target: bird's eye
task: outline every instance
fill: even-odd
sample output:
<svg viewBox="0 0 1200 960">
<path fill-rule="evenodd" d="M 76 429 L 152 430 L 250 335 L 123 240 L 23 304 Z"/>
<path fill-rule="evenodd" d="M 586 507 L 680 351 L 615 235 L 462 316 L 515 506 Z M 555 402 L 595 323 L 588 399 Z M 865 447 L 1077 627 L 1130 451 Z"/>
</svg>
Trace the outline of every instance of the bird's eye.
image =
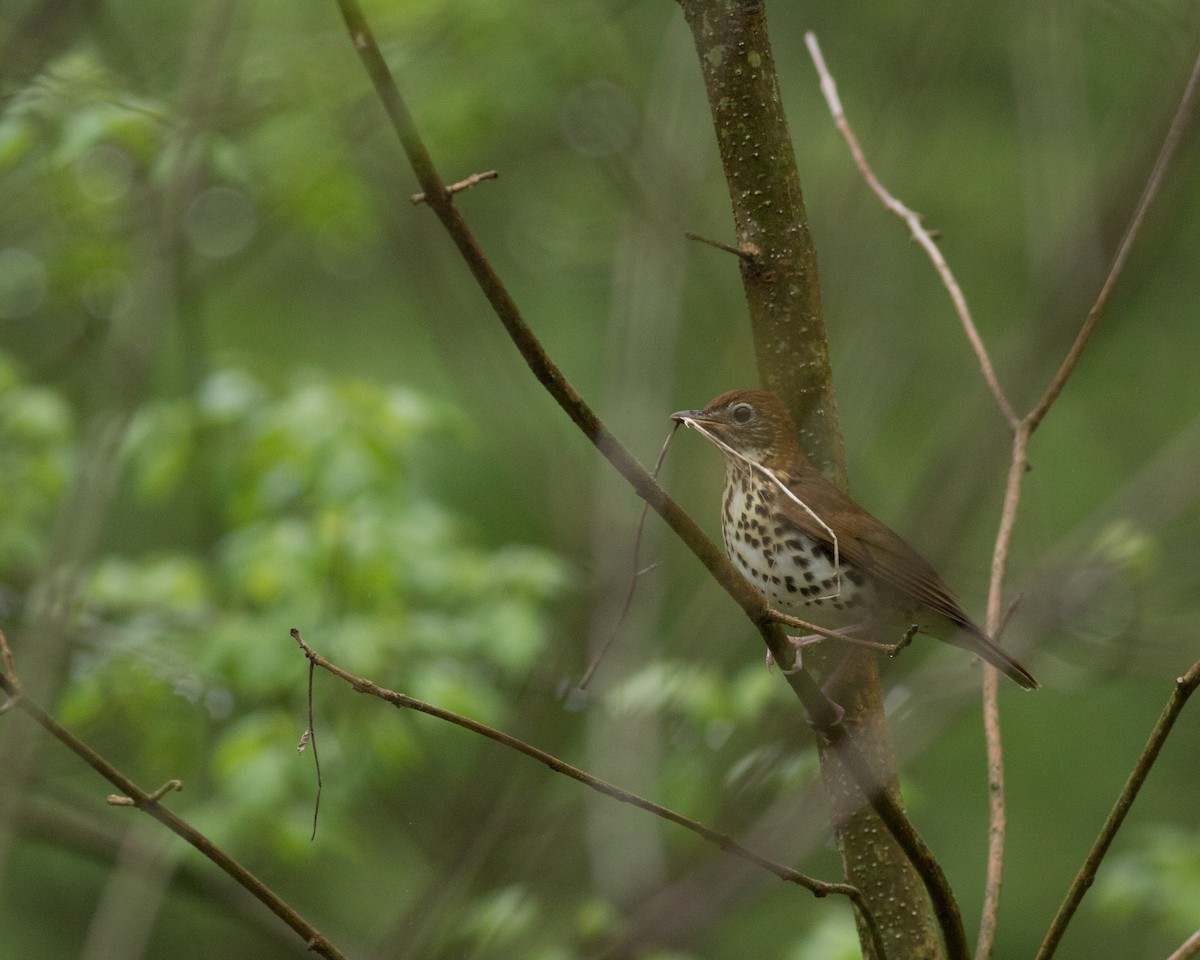
<svg viewBox="0 0 1200 960">
<path fill-rule="evenodd" d="M 749 422 L 754 418 L 755 414 L 753 406 L 745 402 L 735 404 L 731 411 L 731 417 L 734 422 L 738 424 L 745 424 Z"/>
</svg>

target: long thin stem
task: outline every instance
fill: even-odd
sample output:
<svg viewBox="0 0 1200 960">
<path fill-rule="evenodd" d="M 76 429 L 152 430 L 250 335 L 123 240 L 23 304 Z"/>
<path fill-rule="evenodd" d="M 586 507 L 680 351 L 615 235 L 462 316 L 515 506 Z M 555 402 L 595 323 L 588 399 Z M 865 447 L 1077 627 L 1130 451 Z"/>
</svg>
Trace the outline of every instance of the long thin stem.
<svg viewBox="0 0 1200 960">
<path fill-rule="evenodd" d="M 353 42 L 424 191 L 427 205 L 433 209 L 534 375 L 596 447 L 677 534 L 754 623 L 815 727 L 840 744 L 863 792 L 913 864 L 936 908 L 949 955 L 954 959 L 970 957 L 960 914 L 944 873 L 896 801 L 877 783 L 869 764 L 840 724 L 841 715 L 804 669 L 793 670 L 796 655 L 762 595 L 738 571 L 610 431 L 558 369 L 521 316 L 520 311 L 458 211 L 434 165 L 357 1 L 336 0 Z"/>
<path fill-rule="evenodd" d="M 836 82 L 827 68 L 816 35 L 809 31 L 804 37 L 820 80 L 820 86 L 835 123 L 866 183 L 888 210 L 904 220 L 912 236 L 930 258 L 952 302 L 968 340 L 977 358 L 985 382 L 1007 423 L 1015 428 L 1019 419 L 1000 384 L 989 355 L 973 320 L 965 297 L 952 271 L 928 230 L 922 225 L 920 215 L 907 207 L 884 187 L 871 168 L 846 117 L 837 92 Z"/>
<path fill-rule="evenodd" d="M 868 186 L 886 207 L 905 221 L 913 236 L 929 256 L 950 297 L 971 346 L 978 358 L 985 383 L 1013 430 L 1013 445 L 1002 512 L 992 557 L 988 599 L 987 628 L 994 637 L 1000 628 L 1004 576 L 1027 464 L 1029 439 L 1062 391 L 1098 323 L 1177 148 L 1193 108 L 1200 79 L 1200 55 L 1195 62 L 1180 101 L 1134 213 L 1124 233 L 1113 262 L 1100 291 L 1072 345 L 1042 398 L 1024 418 L 1018 418 L 1000 385 L 956 279 L 918 215 L 886 190 L 873 172 L 845 116 L 832 75 L 826 67 L 816 36 L 809 32 L 806 39 L 830 112 Z M 985 665 L 982 694 L 989 786 L 989 834 L 987 870 L 980 928 L 975 957 L 984 960 L 992 955 L 998 918 L 1006 827 L 1003 754 L 997 698 L 998 677 L 995 669 Z"/>
<path fill-rule="evenodd" d="M 818 897 L 834 894 L 848 897 L 878 935 L 878 928 L 860 891 L 853 885 L 820 881 L 769 859 L 742 845 L 731 837 L 677 812 L 592 775 L 522 740 L 466 716 L 382 687 L 367 679 L 354 675 L 317 653 L 306 643 L 297 629 L 290 632 L 311 663 L 346 682 L 356 691 L 376 697 L 399 708 L 414 710 L 453 724 L 529 757 L 603 795 L 646 811 L 685 828 L 725 851 L 764 869 L 785 881 L 803 887 Z"/>
<path fill-rule="evenodd" d="M 120 796 L 110 797 L 109 803 L 118 806 L 133 806 L 161 823 L 196 849 L 260 901 L 303 939 L 307 950 L 330 960 L 346 960 L 345 956 L 321 933 L 263 882 L 189 823 L 162 805 L 159 800 L 167 790 L 178 787 L 178 781 L 170 781 L 156 792 L 145 791 L 102 756 L 59 724 L 47 711 L 23 692 L 17 679 L 4 636 L 0 631 L 0 649 L 6 669 L 0 675 L 0 688 L 9 698 L 5 704 L 25 713 L 121 792 Z"/>
<path fill-rule="evenodd" d="M 1175 687 L 1144 748 L 1089 853 L 1052 922 L 1035 960 L 1049 960 L 1054 954 L 1069 923 L 1094 880 L 1101 863 L 1146 779 L 1177 719 L 1192 694 L 1200 684 L 1200 661 L 1196 661 L 1186 674 L 1176 679 Z"/>
<path fill-rule="evenodd" d="M 1061 392 L 1074 369 L 1107 304 L 1112 290 L 1122 272 L 1149 208 L 1156 196 L 1192 113 L 1200 80 L 1200 55 L 1198 55 L 1185 86 L 1182 96 L 1136 208 L 1126 228 L 1105 281 L 1086 319 L 1044 395 L 1033 410 L 1025 418 L 1030 425 L 1030 432 L 1037 427 Z"/>
<path fill-rule="evenodd" d="M 982 709 L 987 760 L 989 808 L 988 852 L 983 901 L 975 957 L 984 960 L 992 955 L 998 923 L 1003 877 L 1003 856 L 1005 847 L 1007 823 L 1005 799 L 1004 763 L 998 699 L 998 672 L 985 663 L 982 686 Z M 1028 425 L 1022 421 L 1015 430 L 1002 510 L 993 551 L 988 595 L 987 630 L 993 637 L 997 636 L 1001 625 L 1003 584 L 1011 541 L 1016 522 L 1024 477 L 1027 470 Z"/>
<path fill-rule="evenodd" d="M 1200 931 L 1197 931 L 1165 960 L 1188 960 L 1200 954 Z"/>
</svg>

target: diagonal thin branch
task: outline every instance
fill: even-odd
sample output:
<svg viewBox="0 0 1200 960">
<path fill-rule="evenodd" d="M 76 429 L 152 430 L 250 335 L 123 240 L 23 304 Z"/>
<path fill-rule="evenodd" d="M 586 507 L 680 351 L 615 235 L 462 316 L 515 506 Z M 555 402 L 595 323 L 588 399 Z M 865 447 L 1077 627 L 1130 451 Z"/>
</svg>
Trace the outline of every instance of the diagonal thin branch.
<svg viewBox="0 0 1200 960">
<path fill-rule="evenodd" d="M 1200 954 L 1200 931 L 1197 931 L 1166 959 L 1169 960 L 1187 960 Z"/>
<path fill-rule="evenodd" d="M 831 114 L 867 184 L 888 209 L 906 221 L 913 236 L 928 253 L 951 298 L 968 339 L 978 358 L 985 382 L 1015 434 L 1003 506 L 993 551 L 988 598 L 987 628 L 995 636 L 1000 628 L 1003 579 L 1028 462 L 1028 445 L 1032 435 L 1064 387 L 1099 320 L 1177 148 L 1193 108 L 1200 74 L 1200 56 L 1196 61 L 1133 216 L 1123 236 L 1108 275 L 1075 340 L 1039 403 L 1024 417 L 1018 419 L 1002 389 L 969 312 L 965 298 L 948 265 L 917 215 L 886 190 L 872 171 L 845 116 L 834 81 L 825 64 L 816 36 L 810 32 L 805 37 Z M 989 847 L 987 877 L 976 956 L 982 959 L 992 955 L 998 916 L 1006 825 L 1003 764 L 995 670 L 985 666 L 982 693 L 989 785 Z"/>
<path fill-rule="evenodd" d="M 834 79 L 827 68 L 815 34 L 811 31 L 805 34 L 805 40 L 820 80 L 820 86 L 836 125 L 847 144 L 855 163 L 869 186 L 886 208 L 905 221 L 913 238 L 928 255 L 950 297 L 968 340 L 977 358 L 986 384 L 1007 423 L 1015 428 L 1019 419 L 1000 384 L 989 356 L 973 320 L 964 295 L 953 273 L 929 232 L 923 225 L 919 214 L 911 210 L 888 191 L 874 174 L 844 114 Z"/>
<path fill-rule="evenodd" d="M 1098 296 L 1078 334 L 1046 392 L 1037 405 L 1025 418 L 1030 424 L 1031 431 L 1036 428 L 1063 389 L 1107 304 L 1112 290 L 1124 267 L 1147 213 L 1157 194 L 1193 111 L 1200 79 L 1200 55 L 1198 55 L 1185 86 L 1182 96 L 1134 213 L 1123 235 L 1112 264 Z"/>
<path fill-rule="evenodd" d="M 1107 276 L 1075 340 L 1041 400 L 1016 426 L 1003 508 L 993 553 L 988 599 L 988 629 L 994 633 L 999 627 L 1003 580 L 1023 482 L 1028 466 L 1028 444 L 1033 434 L 1065 386 L 1106 307 L 1115 284 L 1122 272 L 1149 208 L 1156 196 L 1193 110 L 1200 73 L 1200 60 L 1198 56 L 1138 203 L 1123 236 Z M 994 670 L 984 669 L 983 708 L 987 744 L 991 811 L 989 842 L 988 874 L 976 956 L 984 960 L 992 954 L 998 912 L 1002 858 L 1004 842 L 1003 765 L 997 702 L 997 680 Z"/>
<path fill-rule="evenodd" d="M 685 828 L 725 851 L 766 870 L 782 880 L 803 887 L 819 897 L 835 894 L 849 898 L 875 932 L 877 946 L 881 948 L 878 928 L 861 891 L 849 884 L 820 881 L 769 859 L 742 845 L 731 837 L 670 809 L 592 775 L 522 740 L 463 715 L 382 687 L 367 679 L 352 674 L 315 652 L 305 641 L 298 630 L 292 629 L 291 634 L 310 662 L 349 684 L 355 691 L 376 697 L 399 708 L 410 709 L 448 722 L 514 750 L 608 797 L 646 811 Z"/>
<path fill-rule="evenodd" d="M 9 698 L 8 702 L 25 713 L 122 792 L 122 796 L 110 802 L 120 806 L 134 806 L 162 824 L 186 841 L 260 901 L 305 941 L 307 950 L 330 960 L 346 960 L 345 956 L 322 934 L 263 882 L 189 823 L 162 805 L 159 800 L 166 791 L 177 787 L 179 781 L 170 781 L 154 793 L 145 791 L 98 753 L 59 724 L 44 708 L 24 694 L 14 671 L 4 634 L 0 630 L 0 652 L 6 670 L 0 673 L 0 688 Z"/>
<path fill-rule="evenodd" d="M 1101 863 L 1145 781 L 1177 719 L 1190 697 L 1200 685 L 1200 661 L 1196 661 L 1186 674 L 1176 679 L 1175 687 L 1154 728 L 1145 747 L 1056 915 L 1034 960 L 1049 960 L 1054 954 L 1069 923 L 1094 879 Z"/>
<path fill-rule="evenodd" d="M 941 868 L 896 801 L 880 786 L 868 762 L 840 724 L 840 714 L 805 669 L 793 670 L 796 652 L 773 617 L 765 599 L 737 570 L 609 430 L 560 371 L 522 318 L 518 307 L 482 251 L 439 176 L 357 1 L 336 0 L 354 45 L 394 127 L 431 208 L 445 227 L 478 284 L 534 375 L 596 447 L 676 533 L 754 623 L 815 727 L 845 751 L 847 766 L 854 773 L 866 797 L 914 865 L 935 907 L 950 957 L 969 958 L 964 928 L 953 893 Z"/>
</svg>

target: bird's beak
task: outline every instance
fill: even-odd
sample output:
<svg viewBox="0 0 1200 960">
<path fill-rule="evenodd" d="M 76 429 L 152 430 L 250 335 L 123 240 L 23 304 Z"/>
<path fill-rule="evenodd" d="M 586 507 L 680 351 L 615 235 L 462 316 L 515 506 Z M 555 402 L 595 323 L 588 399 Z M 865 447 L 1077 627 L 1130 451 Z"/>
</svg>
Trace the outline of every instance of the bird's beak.
<svg viewBox="0 0 1200 960">
<path fill-rule="evenodd" d="M 711 417 L 706 416 L 703 410 L 695 409 L 697 410 L 686 410 L 678 411 L 670 415 L 670 418 L 680 424 L 689 425 L 693 423 L 705 424 L 714 422 Z"/>
</svg>

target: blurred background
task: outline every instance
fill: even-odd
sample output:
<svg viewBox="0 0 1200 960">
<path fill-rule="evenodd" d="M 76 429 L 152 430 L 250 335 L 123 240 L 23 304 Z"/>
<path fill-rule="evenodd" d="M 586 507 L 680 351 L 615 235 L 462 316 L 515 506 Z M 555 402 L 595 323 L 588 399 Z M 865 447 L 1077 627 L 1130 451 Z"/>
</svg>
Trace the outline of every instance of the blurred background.
<svg viewBox="0 0 1200 960">
<path fill-rule="evenodd" d="M 637 596 L 587 694 L 573 691 L 594 652 L 614 632 L 631 573 L 639 503 L 530 376 L 429 210 L 408 201 L 417 187 L 331 2 L 5 0 L 0 24 L 0 618 L 27 688 L 147 790 L 178 776 L 185 788 L 165 801 L 246 864 L 352 957 L 852 958 L 858 949 L 846 903 L 814 900 L 669 825 L 599 797 L 513 753 L 427 717 L 397 712 L 318 675 L 314 701 L 325 786 L 314 843 L 312 758 L 294 752 L 305 723 L 306 664 L 288 628 L 350 671 L 497 726 L 819 877 L 838 879 L 809 730 L 745 618 L 653 516 L 647 522 Z M 871 5 L 768 3 L 776 56 L 819 256 L 837 394 L 855 496 L 931 559 L 981 618 L 1010 441 L 935 274 L 899 223 L 868 194 L 828 116 L 802 38 L 816 29 L 850 118 L 881 180 L 938 231 L 1014 405 L 1025 411 L 1040 395 L 1096 295 L 1200 48 L 1200 8 L 1188 1 L 990 4 L 891 1 Z M 644 463 L 656 458 L 673 412 L 757 379 L 734 258 L 683 236 L 735 241 L 694 50 L 677 8 L 667 1 L 371 0 L 365 9 L 446 181 L 496 168 L 501 175 L 457 200 L 533 328 L 568 376 Z M 998 956 L 1031 956 L 1173 686 L 1200 652 L 1200 188 L 1200 147 L 1190 131 L 1088 353 L 1034 441 L 1006 587 L 1019 606 L 1004 638 L 1044 684 L 1036 696 L 1003 689 L 1010 837 Z M 103 803 L 111 787 L 14 711 L 0 721 L 0 955 L 44 958 L 302 956 L 303 944 L 207 862 L 148 818 Z M 1065 943 L 1072 957 L 1164 957 L 1200 925 L 1200 711 L 1184 715 Z M 882 669 L 909 809 L 954 884 L 973 937 L 985 871 L 987 796 L 975 664 L 953 649 L 924 640 Z M 721 458 L 690 434 L 672 445 L 662 479 L 716 538 Z"/>
</svg>

